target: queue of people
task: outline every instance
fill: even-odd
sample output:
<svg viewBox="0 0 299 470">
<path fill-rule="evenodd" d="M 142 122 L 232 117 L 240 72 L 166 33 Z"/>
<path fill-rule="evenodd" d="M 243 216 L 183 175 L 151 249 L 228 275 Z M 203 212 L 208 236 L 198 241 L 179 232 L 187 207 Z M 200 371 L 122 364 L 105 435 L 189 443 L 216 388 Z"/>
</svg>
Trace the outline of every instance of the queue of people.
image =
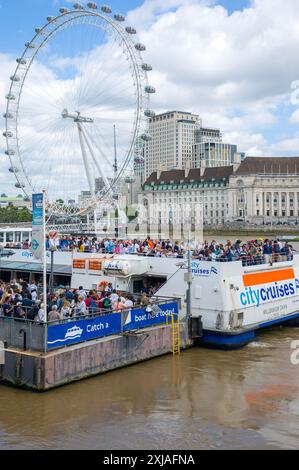
<svg viewBox="0 0 299 470">
<path fill-rule="evenodd" d="M 144 291 L 138 299 L 134 298 L 130 293 L 125 293 L 119 292 L 113 289 L 111 284 L 108 284 L 107 288 L 101 291 L 93 290 L 85 291 L 82 286 L 76 289 L 60 286 L 52 296 L 48 292 L 47 302 L 48 322 L 54 323 L 63 320 L 70 320 L 80 318 L 89 317 L 97 314 L 115 313 L 130 309 L 137 305 L 141 307 L 147 306 L 150 301 L 149 295 Z M 21 320 L 32 320 L 38 322 L 45 322 L 45 309 L 42 300 L 42 292 L 37 293 L 38 289 L 35 283 L 30 285 L 21 279 L 19 280 L 14 279 L 9 283 L 0 282 L 0 315 Z"/>
</svg>

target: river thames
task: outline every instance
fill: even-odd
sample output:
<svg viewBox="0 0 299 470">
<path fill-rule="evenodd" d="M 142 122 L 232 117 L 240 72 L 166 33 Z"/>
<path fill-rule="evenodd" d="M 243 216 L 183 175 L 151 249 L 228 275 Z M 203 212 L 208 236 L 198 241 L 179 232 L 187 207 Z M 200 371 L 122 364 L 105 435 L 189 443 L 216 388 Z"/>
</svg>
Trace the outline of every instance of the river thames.
<svg viewBox="0 0 299 470">
<path fill-rule="evenodd" d="M 292 365 L 290 357 L 292 353 L 291 342 L 299 339 L 299 328 L 277 327 L 259 335 L 256 341 L 240 350 L 229 351 L 195 348 L 182 352 L 180 357 L 166 356 L 115 371 L 42 394 L 18 390 L 0 385 L 0 449 L 78 449 L 121 450 L 150 449 L 257 449 L 298 448 L 299 436 L 299 365 Z"/>
</svg>

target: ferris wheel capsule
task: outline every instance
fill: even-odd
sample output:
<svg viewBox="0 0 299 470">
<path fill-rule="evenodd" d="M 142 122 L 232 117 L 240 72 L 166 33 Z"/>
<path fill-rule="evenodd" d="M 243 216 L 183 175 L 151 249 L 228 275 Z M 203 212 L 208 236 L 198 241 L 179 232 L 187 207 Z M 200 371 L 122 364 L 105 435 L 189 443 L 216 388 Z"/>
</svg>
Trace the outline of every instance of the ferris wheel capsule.
<svg viewBox="0 0 299 470">
<path fill-rule="evenodd" d="M 115 14 L 114 17 L 115 20 L 120 22 L 124 22 L 125 21 L 125 17 L 123 15 L 119 14 Z"/>
<path fill-rule="evenodd" d="M 156 93 L 156 89 L 154 87 L 150 86 L 147 86 L 144 88 L 146 93 L 151 94 L 152 94 Z"/>
<path fill-rule="evenodd" d="M 28 62 L 24 59 L 22 58 L 18 58 L 17 57 L 16 62 L 21 65 L 26 65 L 27 63 Z"/>
<path fill-rule="evenodd" d="M 14 94 L 10 93 L 6 95 L 6 99 L 12 101 L 14 101 L 16 98 Z"/>
<path fill-rule="evenodd" d="M 111 7 L 107 5 L 103 5 L 101 8 L 102 12 L 109 14 L 113 12 L 112 11 Z"/>
<path fill-rule="evenodd" d="M 25 47 L 31 49 L 35 49 L 36 47 L 33 43 L 29 42 L 26 42 L 25 45 Z"/>
<path fill-rule="evenodd" d="M 141 66 L 144 71 L 152 71 L 152 66 L 150 64 L 144 63 L 145 64 L 141 64 L 143 65 Z"/>
<path fill-rule="evenodd" d="M 84 7 L 79 3 L 75 3 L 74 5 L 74 9 L 79 10 L 84 10 Z"/>
<path fill-rule="evenodd" d="M 15 185 L 16 188 L 21 189 L 25 188 L 25 184 L 23 183 L 17 182 Z"/>
<path fill-rule="evenodd" d="M 19 82 L 20 81 L 20 77 L 18 75 L 14 75 L 10 77 L 10 80 L 14 82 Z"/>
<path fill-rule="evenodd" d="M 92 2 L 89 2 L 87 5 L 88 8 L 90 9 L 97 10 L 98 7 L 96 3 Z"/>
<path fill-rule="evenodd" d="M 15 174 L 19 172 L 19 169 L 16 167 L 10 167 L 9 170 L 10 173 L 14 173 Z"/>
<path fill-rule="evenodd" d="M 144 157 L 140 155 L 136 155 L 134 158 L 134 162 L 137 164 L 145 163 L 143 162 L 145 161 Z"/>
<path fill-rule="evenodd" d="M 63 7 L 59 9 L 59 11 L 62 15 L 63 14 L 69 13 L 70 10 L 67 8 Z"/>
<path fill-rule="evenodd" d="M 133 35 L 137 33 L 136 29 L 132 27 L 129 26 L 125 28 L 126 32 L 129 34 Z"/>
<path fill-rule="evenodd" d="M 155 117 L 156 114 L 153 110 L 147 109 L 144 111 L 145 116 L 151 118 Z"/>
<path fill-rule="evenodd" d="M 13 119 L 13 114 L 11 113 L 4 113 L 3 116 L 4 119 Z"/>
<path fill-rule="evenodd" d="M 146 50 L 146 46 L 144 44 L 138 43 L 136 44 L 135 45 L 135 49 L 141 52 Z"/>
<path fill-rule="evenodd" d="M 5 131 L 3 134 L 4 137 L 8 138 L 12 138 L 13 137 L 13 133 L 10 131 Z"/>
<path fill-rule="evenodd" d="M 41 27 L 37 27 L 36 29 L 35 27 L 35 31 L 38 35 L 39 34 L 42 32 L 42 28 Z"/>
<path fill-rule="evenodd" d="M 143 141 L 148 142 L 152 140 L 152 136 L 148 133 L 143 133 L 140 137 Z"/>
<path fill-rule="evenodd" d="M 9 156 L 13 156 L 17 153 L 13 150 L 11 149 L 9 149 L 5 151 L 5 154 Z"/>
</svg>

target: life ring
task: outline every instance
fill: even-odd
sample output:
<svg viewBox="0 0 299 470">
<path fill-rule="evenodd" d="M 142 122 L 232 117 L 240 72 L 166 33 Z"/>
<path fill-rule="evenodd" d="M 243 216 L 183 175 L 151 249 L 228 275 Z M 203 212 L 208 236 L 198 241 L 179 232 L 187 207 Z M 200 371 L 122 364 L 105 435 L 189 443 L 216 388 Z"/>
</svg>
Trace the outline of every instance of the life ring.
<svg viewBox="0 0 299 470">
<path fill-rule="evenodd" d="M 100 292 L 106 291 L 104 290 L 108 287 L 109 283 L 108 281 L 104 280 L 100 282 L 98 287 Z"/>
</svg>

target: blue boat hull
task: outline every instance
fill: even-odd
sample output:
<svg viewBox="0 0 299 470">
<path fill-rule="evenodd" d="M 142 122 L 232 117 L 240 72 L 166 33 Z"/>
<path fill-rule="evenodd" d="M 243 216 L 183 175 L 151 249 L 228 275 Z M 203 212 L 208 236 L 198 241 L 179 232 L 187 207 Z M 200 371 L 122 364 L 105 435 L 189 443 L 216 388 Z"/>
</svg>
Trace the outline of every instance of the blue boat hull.
<svg viewBox="0 0 299 470">
<path fill-rule="evenodd" d="M 207 330 L 203 329 L 203 335 L 200 340 L 200 344 L 205 346 L 224 349 L 237 349 L 242 347 L 249 343 L 255 339 L 255 333 L 260 330 L 275 325 L 285 324 L 288 326 L 299 326 L 299 311 L 295 314 L 289 315 L 289 316 L 273 320 L 260 324 L 256 327 L 251 330 L 239 330 L 239 332 L 224 332 L 212 330 Z"/>
</svg>

